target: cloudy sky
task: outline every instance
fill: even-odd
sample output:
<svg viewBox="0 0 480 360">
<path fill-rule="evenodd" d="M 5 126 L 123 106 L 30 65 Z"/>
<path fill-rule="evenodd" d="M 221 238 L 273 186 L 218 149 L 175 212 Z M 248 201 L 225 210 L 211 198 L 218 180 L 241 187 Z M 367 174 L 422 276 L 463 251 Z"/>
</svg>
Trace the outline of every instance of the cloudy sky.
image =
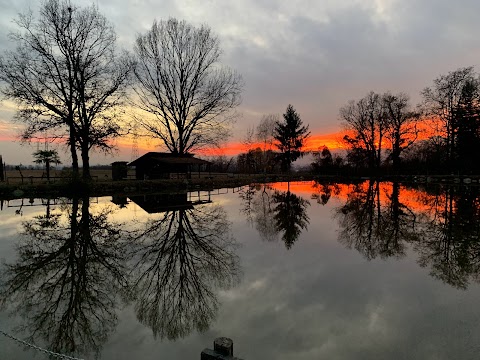
<svg viewBox="0 0 480 360">
<path fill-rule="evenodd" d="M 101 12 L 114 24 L 122 47 L 131 49 L 136 34 L 144 32 L 150 27 L 153 21 L 173 17 L 186 20 L 195 25 L 207 23 L 220 38 L 223 52 L 222 62 L 241 73 L 245 82 L 242 104 L 239 109 L 242 115 L 235 126 L 235 135 L 231 142 L 238 142 L 245 134 L 248 127 L 257 123 L 263 114 L 283 112 L 289 103 L 294 106 L 305 123 L 309 124 L 313 134 L 326 142 L 341 130 L 337 110 L 349 100 L 361 98 L 370 90 L 381 92 L 388 91 L 409 93 L 414 104 L 420 100 L 419 92 L 438 76 L 461 67 L 473 65 L 479 70 L 480 58 L 480 23 L 478 19 L 480 4 L 479 0 L 460 0 L 455 2 L 444 0 L 302 0 L 290 1 L 264 0 L 158 0 L 154 1 L 130 0 L 94 0 Z M 0 151 L 7 163 L 30 162 L 32 149 L 10 142 L 16 128 L 10 124 L 15 108 L 4 102 L 0 106 Z M 30 7 L 36 12 L 39 2 L 31 0 L 0 0 L 0 53 L 14 45 L 8 41 L 8 32 L 15 29 L 12 19 L 20 12 Z M 116 156 L 130 161 L 131 149 L 125 145 Z M 112 159 L 95 155 L 93 163 L 107 163 Z M 90 5 L 91 1 L 77 0 L 77 5 Z M 141 152 L 145 150 L 141 143 Z"/>
</svg>

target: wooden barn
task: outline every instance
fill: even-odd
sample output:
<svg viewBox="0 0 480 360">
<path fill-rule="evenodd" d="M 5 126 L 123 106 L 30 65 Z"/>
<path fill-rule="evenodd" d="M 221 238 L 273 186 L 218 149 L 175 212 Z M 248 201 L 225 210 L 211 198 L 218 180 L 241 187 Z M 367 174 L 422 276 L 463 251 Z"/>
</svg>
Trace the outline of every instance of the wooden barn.
<svg viewBox="0 0 480 360">
<path fill-rule="evenodd" d="M 191 178 L 192 173 L 200 173 L 208 171 L 211 163 L 207 161 L 195 157 L 191 154 L 180 155 L 176 154 L 159 152 L 149 152 L 128 164 L 128 166 L 135 166 L 136 179 L 144 180 L 145 179 L 153 179 L 176 178 L 180 177 Z"/>
</svg>

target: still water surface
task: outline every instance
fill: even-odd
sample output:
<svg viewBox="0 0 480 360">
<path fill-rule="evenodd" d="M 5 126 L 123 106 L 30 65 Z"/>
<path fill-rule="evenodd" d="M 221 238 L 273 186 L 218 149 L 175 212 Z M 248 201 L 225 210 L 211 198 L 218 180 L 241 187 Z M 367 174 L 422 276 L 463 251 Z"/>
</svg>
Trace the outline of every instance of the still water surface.
<svg viewBox="0 0 480 360">
<path fill-rule="evenodd" d="M 477 359 L 480 352 L 480 192 L 478 187 L 441 187 L 422 189 L 389 183 L 366 182 L 356 185 L 305 183 L 279 183 L 188 194 L 68 199 L 26 199 L 3 202 L 0 217 L 0 329 L 50 350 L 88 359 L 199 359 L 202 348 L 210 347 L 214 338 L 226 335 L 234 340 L 235 354 L 247 360 L 262 359 Z M 45 355 L 23 347 L 0 335 L 0 359 L 45 359 Z"/>
</svg>

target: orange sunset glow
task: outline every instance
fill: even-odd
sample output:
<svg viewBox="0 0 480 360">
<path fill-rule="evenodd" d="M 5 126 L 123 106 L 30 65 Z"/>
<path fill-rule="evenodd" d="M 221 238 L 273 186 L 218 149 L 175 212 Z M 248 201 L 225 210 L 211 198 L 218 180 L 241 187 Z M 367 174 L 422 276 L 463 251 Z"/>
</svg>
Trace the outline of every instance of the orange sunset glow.
<svg viewBox="0 0 480 360">
<path fill-rule="evenodd" d="M 347 132 L 341 129 L 337 132 L 329 133 L 317 133 L 313 134 L 308 138 L 304 147 L 304 151 L 317 151 L 326 145 L 331 151 L 344 150 L 346 145 L 341 141 Z M 200 150 L 196 152 L 200 156 L 236 156 L 241 153 L 247 152 L 251 148 L 259 148 L 263 149 L 264 144 L 260 142 L 254 144 L 249 147 L 239 141 L 230 141 L 220 148 L 213 148 Z M 19 142 L 19 137 L 16 135 L 21 131 L 18 125 L 8 127 L 4 124 L 0 124 L 0 142 Z M 145 137 L 139 137 L 137 143 L 138 149 L 141 154 L 152 151 L 162 151 L 158 140 Z M 436 134 L 433 130 L 435 121 L 431 120 L 428 122 L 423 122 L 419 123 L 419 132 L 416 140 L 424 140 Z M 112 141 L 117 147 L 125 153 L 131 152 L 134 142 L 131 137 L 121 137 Z M 40 142 L 44 142 L 44 139 L 32 140 L 32 143 Z M 388 148 L 389 144 L 385 142 L 383 146 Z M 272 146 L 272 150 L 276 150 L 275 146 Z"/>
<path fill-rule="evenodd" d="M 284 182 L 273 183 L 268 186 L 276 191 L 286 192 L 289 188 L 291 192 L 308 199 L 316 197 L 314 195 L 323 192 L 322 185 L 312 180 L 307 182 Z M 400 186 L 399 195 L 399 202 L 408 208 L 415 211 L 422 212 L 429 212 L 431 209 L 430 201 L 425 197 L 430 197 L 424 192 L 402 186 Z M 368 185 L 368 180 L 359 185 L 335 183 L 336 184 L 326 184 L 326 186 L 331 186 L 331 195 L 341 201 L 347 201 L 348 197 L 352 194 L 355 186 L 359 186 L 361 193 L 366 193 Z M 386 204 L 390 199 L 392 192 L 393 184 L 388 182 L 379 184 L 379 199 L 382 204 Z"/>
<path fill-rule="evenodd" d="M 323 134 L 319 134 L 311 135 L 308 139 L 304 147 L 304 151 L 315 151 L 325 146 L 332 150 L 343 149 L 343 144 L 340 142 L 343 136 L 343 132 L 337 132 L 339 133 Z M 220 149 L 211 149 L 200 151 L 201 155 L 217 155 L 234 156 L 249 150 L 249 147 L 239 142 L 230 142 Z M 252 145 L 250 148 L 259 148 L 263 149 L 264 144 L 259 142 Z M 273 146 L 271 150 L 276 150 L 275 146 Z"/>
</svg>

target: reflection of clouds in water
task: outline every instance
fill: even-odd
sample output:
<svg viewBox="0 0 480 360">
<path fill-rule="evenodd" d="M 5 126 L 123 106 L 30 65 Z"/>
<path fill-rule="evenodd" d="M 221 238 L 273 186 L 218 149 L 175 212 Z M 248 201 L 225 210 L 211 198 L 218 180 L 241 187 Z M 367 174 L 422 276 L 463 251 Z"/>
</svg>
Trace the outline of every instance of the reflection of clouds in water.
<svg viewBox="0 0 480 360">
<path fill-rule="evenodd" d="M 249 349 L 243 348 L 240 353 L 246 358 L 254 356 L 258 358 L 293 359 L 331 358 L 340 359 L 355 359 L 392 358 L 396 354 L 403 354 L 409 358 L 429 358 L 431 354 L 431 327 L 442 329 L 449 325 L 440 319 L 443 311 L 452 311 L 458 299 L 454 292 L 449 292 L 443 301 L 436 296 L 438 284 L 433 282 L 419 269 L 398 285 L 386 290 L 382 286 L 383 281 L 389 281 L 379 272 L 368 272 L 368 278 L 361 278 L 369 264 L 360 265 L 339 277 L 342 267 L 338 268 L 320 255 L 318 259 L 328 262 L 331 271 L 317 278 L 314 283 L 302 280 L 312 275 L 302 271 L 297 259 L 291 270 L 294 274 L 288 281 L 278 278 L 282 272 L 263 279 L 264 286 L 257 292 L 250 292 L 248 297 L 234 299 L 233 303 L 226 304 L 222 312 L 231 316 L 224 331 L 239 334 L 237 350 L 243 344 L 248 344 Z M 445 336 L 441 335 L 433 344 L 445 348 L 451 340 Z M 337 289 L 332 288 L 332 282 L 342 282 L 344 277 L 352 278 L 344 285 L 338 285 Z M 413 300 L 418 286 L 422 286 L 421 299 Z M 395 266 L 384 269 L 388 272 L 406 270 Z M 255 329 L 253 334 L 246 334 L 238 329 Z M 419 324 L 427 319 L 432 324 L 426 327 Z M 236 292 L 242 293 L 249 285 L 244 288 L 235 288 Z M 298 289 L 295 284 L 303 281 L 302 289 Z M 419 343 L 418 339 L 430 339 Z M 439 359 L 449 358 L 441 355 Z M 465 313 L 464 318 L 471 315 Z"/>
<path fill-rule="evenodd" d="M 455 358 L 475 358 L 475 351 L 461 346 L 476 343 L 474 336 L 480 330 L 474 319 L 479 319 L 475 309 L 476 295 L 460 297 L 456 291 L 431 278 L 410 258 L 399 261 L 365 261 L 355 252 L 351 252 L 339 246 L 325 248 L 326 243 L 332 243 L 337 236 L 328 213 L 335 210 L 320 206 L 310 208 L 311 227 L 304 240 L 296 246 L 295 256 L 284 257 L 280 260 L 272 247 L 258 246 L 264 253 L 251 255 L 255 261 L 242 287 L 238 287 L 232 292 L 249 296 L 230 296 L 230 303 L 224 305 L 223 313 L 232 317 L 226 332 L 238 333 L 238 329 L 255 329 L 255 335 L 249 336 L 240 331 L 237 347 L 244 357 L 287 359 L 333 358 L 337 359 L 410 358 L 450 359 Z M 262 286 L 253 292 L 247 292 L 260 278 Z M 458 336 L 453 340 L 449 334 L 452 323 Z M 331 205 L 336 207 L 344 204 L 337 199 Z M 324 230 L 320 224 L 323 219 L 329 228 Z M 239 349 L 242 343 L 248 343 L 248 349 Z M 457 311 L 459 303 L 464 303 L 464 309 Z M 394 213 L 397 206 L 402 209 L 402 202 L 393 206 Z M 318 241 L 320 232 L 325 239 Z M 465 328 L 454 324 L 468 324 Z M 471 292 L 478 294 L 478 287 Z"/>
<path fill-rule="evenodd" d="M 239 216 L 240 201 L 236 194 L 221 195 L 227 198 L 226 216 L 233 221 L 237 238 L 243 246 L 237 249 L 245 275 L 241 283 L 227 290 L 215 291 L 219 306 L 216 318 L 205 333 L 190 332 L 188 336 L 175 342 L 154 341 L 150 329 L 140 324 L 132 306 L 118 312 L 120 323 L 117 332 L 112 335 L 105 346 L 102 358 L 106 360 L 140 358 L 148 359 L 161 353 L 165 359 L 193 358 L 217 336 L 228 336 L 234 338 L 236 354 L 246 359 L 304 360 L 319 359 L 354 360 L 365 359 L 477 359 L 477 339 L 480 332 L 480 315 L 478 311 L 479 286 L 473 282 L 466 291 L 460 291 L 431 277 L 427 270 L 418 266 L 416 254 L 410 248 L 400 260 L 377 257 L 368 262 L 358 252 L 347 249 L 337 241 L 338 229 L 331 216 L 340 205 L 333 195 L 325 206 L 313 202 L 307 211 L 311 224 L 291 251 L 286 251 L 282 243 L 263 242 L 254 227 L 247 227 L 244 217 Z M 139 210 L 139 220 L 155 220 L 160 214 L 146 215 Z M 122 216 L 128 217 L 131 212 L 127 211 Z"/>
</svg>

